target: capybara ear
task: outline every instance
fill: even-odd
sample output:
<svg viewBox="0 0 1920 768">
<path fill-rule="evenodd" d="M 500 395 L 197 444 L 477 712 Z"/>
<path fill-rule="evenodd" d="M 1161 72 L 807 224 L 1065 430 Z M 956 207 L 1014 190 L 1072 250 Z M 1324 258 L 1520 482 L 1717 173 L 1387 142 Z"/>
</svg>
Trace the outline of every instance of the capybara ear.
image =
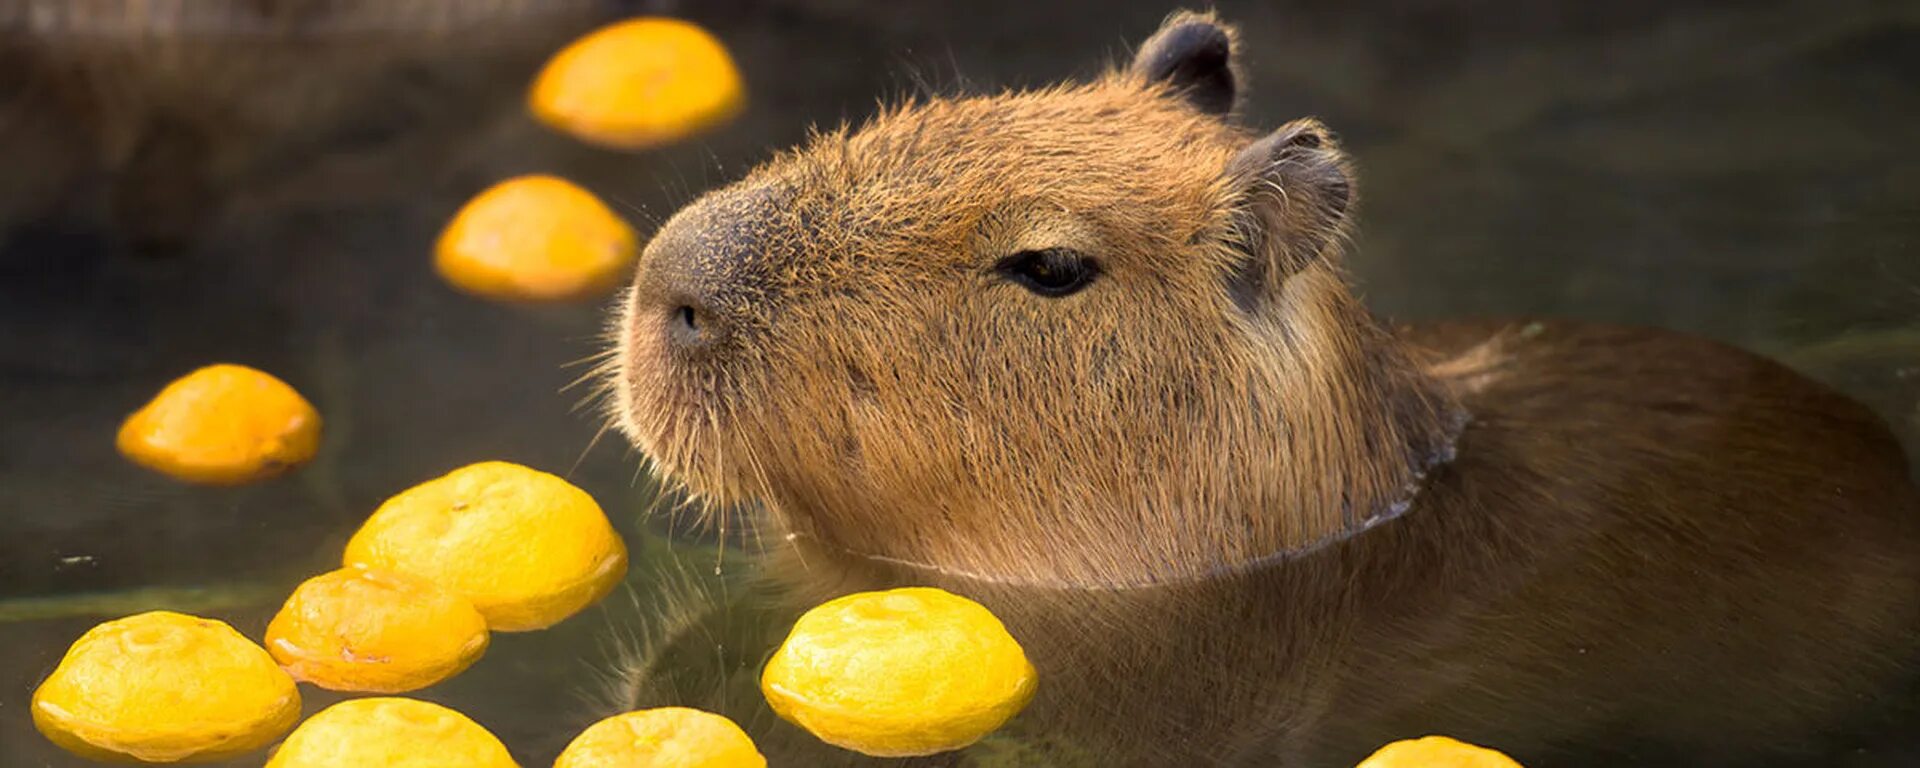
<svg viewBox="0 0 1920 768">
<path fill-rule="evenodd" d="M 1227 116 L 1233 112 L 1237 104 L 1242 79 L 1237 56 L 1237 32 L 1208 13 L 1183 12 L 1172 15 L 1138 50 L 1130 68 L 1131 73 L 1151 83 L 1165 83 L 1192 106 L 1208 114 Z"/>
<path fill-rule="evenodd" d="M 1232 239 L 1245 256 L 1227 282 L 1237 302 L 1249 308 L 1291 274 L 1320 259 L 1330 258 L 1345 236 L 1355 193 L 1350 166 L 1331 133 L 1316 120 L 1304 119 L 1291 122 L 1243 149 L 1231 160 L 1225 172 L 1235 193 Z"/>
</svg>

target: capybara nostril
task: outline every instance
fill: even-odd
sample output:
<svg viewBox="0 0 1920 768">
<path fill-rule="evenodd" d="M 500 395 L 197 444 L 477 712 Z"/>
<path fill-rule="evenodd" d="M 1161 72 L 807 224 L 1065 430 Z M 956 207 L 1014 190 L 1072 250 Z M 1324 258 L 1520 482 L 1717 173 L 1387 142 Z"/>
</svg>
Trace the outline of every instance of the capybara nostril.
<svg viewBox="0 0 1920 768">
<path fill-rule="evenodd" d="M 725 345 L 733 326 L 726 307 L 730 306 L 724 298 L 715 295 L 714 291 L 723 288 L 712 276 L 671 263 L 656 262 L 640 282 L 634 300 L 642 325 L 636 328 L 636 332 L 661 334 L 665 349 L 677 356 L 703 356 L 711 354 Z"/>
<path fill-rule="evenodd" d="M 723 333 L 716 316 L 696 302 L 684 300 L 670 309 L 666 331 L 670 343 L 674 348 L 687 351 L 701 351 L 711 346 Z"/>
</svg>

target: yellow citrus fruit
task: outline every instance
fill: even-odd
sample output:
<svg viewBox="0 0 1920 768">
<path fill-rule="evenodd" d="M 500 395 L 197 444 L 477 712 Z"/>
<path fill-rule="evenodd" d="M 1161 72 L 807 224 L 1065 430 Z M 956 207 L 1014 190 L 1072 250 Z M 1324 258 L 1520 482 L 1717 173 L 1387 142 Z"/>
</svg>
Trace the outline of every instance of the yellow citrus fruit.
<svg viewBox="0 0 1920 768">
<path fill-rule="evenodd" d="M 117 449 L 131 461 L 185 481 L 209 484 L 235 484 L 270 476 L 310 460 L 318 450 L 322 421 L 313 406 L 289 385 L 262 371 L 240 365 L 218 364 L 200 368 L 169 384 L 151 401 L 127 418 L 117 434 Z"/>
<path fill-rule="evenodd" d="M 258 646 L 221 621 L 156 610 L 100 624 L 78 639 L 32 697 L 32 718 L 39 731 L 60 747 L 89 759 L 160 763 L 225 759 L 265 747 L 287 732 L 299 718 L 301 703 L 294 681 Z"/>
<path fill-rule="evenodd" d="M 605 719 L 586 729 L 569 744 L 554 764 L 553 768 L 764 768 L 768 764 L 744 731 L 724 716 L 690 708 L 666 707 L 630 712 Z"/>
<path fill-rule="evenodd" d="M 1356 768 L 1522 768 L 1519 764 L 1500 752 L 1468 744 L 1443 736 L 1427 736 L 1422 738 L 1398 741 L 1388 744 L 1360 763 Z"/>
<path fill-rule="evenodd" d="M 302 582 L 268 626 L 265 642 L 271 654 L 296 678 L 331 690 L 388 693 L 416 690 L 450 678 L 467 668 L 483 654 L 490 641 L 484 617 L 463 597 L 420 578 L 389 570 L 344 568 Z"/>
<path fill-rule="evenodd" d="M 489 188 L 467 203 L 442 232 L 436 244 L 435 265 L 440 275 L 453 286 L 479 297 L 502 301 L 527 302 L 561 302 L 591 300 L 616 289 L 638 256 L 637 236 L 632 228 L 594 195 L 569 181 L 552 176 L 535 174 L 508 179 Z"/>
<path fill-rule="evenodd" d="M 326 708 L 299 725 L 275 751 L 266 764 L 268 768 L 518 768 L 505 747 L 492 733 L 459 712 L 428 702 L 405 698 L 374 697 L 347 700 Z"/>
<path fill-rule="evenodd" d="M 626 575 L 627 548 L 597 503 L 586 492 L 553 475 L 508 462 L 485 462 L 466 466 L 402 492 L 385 502 L 349 541 L 344 558 L 345 566 L 385 569 L 412 574 L 460 594 L 473 604 L 494 631 L 524 631 L 544 628 L 565 619 L 602 598 Z"/>
<path fill-rule="evenodd" d="M 762 672 L 762 691 L 775 712 L 826 742 L 872 756 L 897 757 L 924 755 L 962 748 L 993 731 L 1026 706 L 1036 691 L 1036 672 L 1020 646 L 993 614 L 977 603 L 939 589 L 918 587 L 847 595 L 805 612 Z"/>
<path fill-rule="evenodd" d="M 740 74 L 724 46 L 700 26 L 678 19 L 646 17 L 615 23 L 582 37 L 557 53 L 543 68 L 530 90 L 529 109 L 540 122 L 587 142 L 618 149 L 638 149 L 676 141 L 726 122 L 741 111 L 746 98 Z"/>
</svg>

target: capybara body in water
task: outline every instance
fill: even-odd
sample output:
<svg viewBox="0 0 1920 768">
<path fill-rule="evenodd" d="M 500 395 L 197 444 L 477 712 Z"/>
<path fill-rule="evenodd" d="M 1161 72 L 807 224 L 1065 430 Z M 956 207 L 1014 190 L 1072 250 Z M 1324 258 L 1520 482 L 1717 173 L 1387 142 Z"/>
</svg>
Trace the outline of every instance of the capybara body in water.
<svg viewBox="0 0 1920 768">
<path fill-rule="evenodd" d="M 855 128 L 824 133 L 678 212 L 650 243 L 618 324 L 617 419 L 663 474 L 712 504 L 758 504 L 770 573 L 803 605 L 841 592 L 910 583 L 938 585 L 986 602 L 1027 645 L 1043 676 L 1037 701 L 1014 727 L 1051 760 L 1096 765 L 1349 766 L 1383 742 L 1436 732 L 1491 745 L 1540 767 L 1663 753 L 1697 766 L 1811 752 L 1905 673 L 1920 602 L 1920 504 L 1896 439 L 1867 409 L 1775 363 L 1716 343 L 1658 330 L 1521 319 L 1393 328 L 1369 315 L 1342 278 L 1342 247 L 1355 210 L 1355 174 L 1331 133 L 1308 119 L 1262 134 L 1236 118 L 1243 86 L 1234 31 L 1209 15 L 1179 14 L 1144 44 L 1131 64 L 1085 84 L 906 104 Z M 782 727 L 748 711 L 740 716 L 774 739 Z M 646 659 L 636 676 L 666 674 L 670 665 Z"/>
</svg>

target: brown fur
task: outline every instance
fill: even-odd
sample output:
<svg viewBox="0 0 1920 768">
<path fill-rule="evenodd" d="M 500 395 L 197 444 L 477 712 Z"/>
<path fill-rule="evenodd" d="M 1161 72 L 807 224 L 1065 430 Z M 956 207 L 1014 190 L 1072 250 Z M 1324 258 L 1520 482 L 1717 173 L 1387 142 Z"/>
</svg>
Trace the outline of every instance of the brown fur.
<svg viewBox="0 0 1920 768">
<path fill-rule="evenodd" d="M 1904 667 L 1920 595 L 1920 507 L 1896 442 L 1865 409 L 1770 362 L 1712 343 L 1658 331 L 1515 321 L 1388 330 L 1345 287 L 1339 257 L 1353 186 L 1343 155 L 1317 123 L 1292 123 L 1266 138 L 1189 105 L 1171 85 L 1118 70 L 1087 84 L 911 104 L 816 138 L 676 214 L 649 246 L 621 321 L 615 403 L 621 425 L 665 474 L 716 505 L 756 500 L 790 544 L 776 549 L 806 600 L 894 583 L 936 583 L 986 601 L 1031 649 L 1045 681 L 1025 727 L 1097 745 L 1104 765 L 1342 765 L 1385 740 L 1439 730 L 1558 764 L 1608 741 L 1676 746 L 1698 764 L 1800 747 Z M 1099 259 L 1100 279 L 1071 297 L 1044 299 L 995 277 L 991 265 L 1014 251 L 1065 246 Z M 694 299 L 724 333 L 697 355 L 668 344 L 661 324 Z"/>
</svg>

